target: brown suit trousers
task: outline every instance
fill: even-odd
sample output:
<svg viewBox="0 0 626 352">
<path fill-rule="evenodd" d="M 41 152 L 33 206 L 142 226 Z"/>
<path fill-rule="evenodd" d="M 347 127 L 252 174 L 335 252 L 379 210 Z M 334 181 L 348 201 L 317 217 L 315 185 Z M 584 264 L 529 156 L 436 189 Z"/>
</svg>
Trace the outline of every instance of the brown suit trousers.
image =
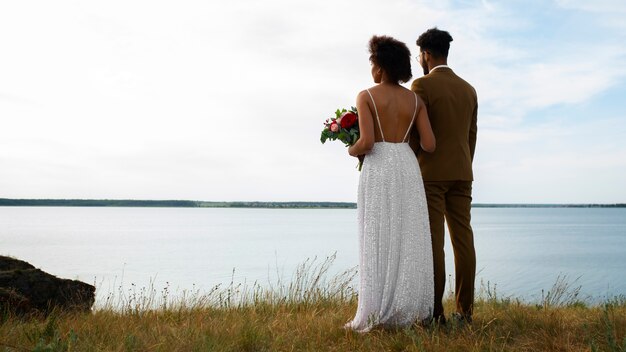
<svg viewBox="0 0 626 352">
<path fill-rule="evenodd" d="M 433 250 L 435 295 L 433 316 L 437 319 L 445 315 L 442 303 L 446 280 L 444 242 L 445 237 L 444 219 L 448 226 L 455 259 L 455 295 L 457 312 L 470 317 L 473 309 L 476 260 L 471 222 L 472 183 L 473 179 L 472 162 L 475 150 L 477 129 L 477 96 L 474 88 L 458 76 L 450 68 L 444 67 L 435 70 L 413 82 L 412 88 L 422 99 L 426 106 L 437 144 L 435 152 L 426 154 L 419 146 L 419 136 L 414 132 L 411 139 L 411 145 L 417 156 L 422 173 L 427 198 Z"/>
</svg>

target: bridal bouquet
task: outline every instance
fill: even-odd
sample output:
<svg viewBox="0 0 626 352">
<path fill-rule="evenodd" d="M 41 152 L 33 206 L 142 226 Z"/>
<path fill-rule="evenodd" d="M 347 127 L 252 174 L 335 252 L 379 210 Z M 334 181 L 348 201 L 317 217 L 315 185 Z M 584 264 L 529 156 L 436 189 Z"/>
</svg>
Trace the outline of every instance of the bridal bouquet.
<svg viewBox="0 0 626 352">
<path fill-rule="evenodd" d="M 347 146 L 351 146 L 358 140 L 359 136 L 358 114 L 355 107 L 351 107 L 351 110 L 341 109 L 337 109 L 335 113 L 335 117 L 327 119 L 324 124 L 324 128 L 321 134 L 321 143 L 324 143 L 328 140 L 340 140 Z"/>
<path fill-rule="evenodd" d="M 356 107 L 351 107 L 350 110 L 342 109 L 337 109 L 335 112 L 335 117 L 327 119 L 324 123 L 324 128 L 321 133 L 320 141 L 323 145 L 328 140 L 340 140 L 348 147 L 354 144 L 359 139 L 359 132 L 358 115 Z M 360 172 L 362 165 L 362 160 L 359 160 L 358 169 Z"/>
</svg>

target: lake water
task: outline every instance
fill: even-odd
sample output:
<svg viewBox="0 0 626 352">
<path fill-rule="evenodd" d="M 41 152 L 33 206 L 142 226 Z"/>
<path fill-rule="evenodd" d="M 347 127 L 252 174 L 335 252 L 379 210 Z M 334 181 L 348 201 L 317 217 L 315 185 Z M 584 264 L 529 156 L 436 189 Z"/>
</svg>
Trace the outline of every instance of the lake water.
<svg viewBox="0 0 626 352">
<path fill-rule="evenodd" d="M 197 289 L 205 291 L 218 284 L 228 284 L 232 281 L 264 284 L 278 279 L 290 280 L 296 267 L 307 259 L 317 257 L 320 261 L 336 252 L 331 274 L 355 267 L 358 263 L 356 209 L 247 209 L 225 208 L 108 208 L 52 207 L 0 207 L 0 254 L 14 256 L 55 275 L 97 284 L 99 302 L 106 294 L 130 287 L 152 287 L 159 289 L 168 286 L 171 292 Z M 572 286 L 581 286 L 582 297 L 595 302 L 619 295 L 626 295 L 626 208 L 476 208 L 472 212 L 477 258 L 477 289 L 486 284 L 495 285 L 499 296 L 513 296 L 529 301 L 539 301 L 543 291 L 550 290 L 558 277 L 565 276 Z M 448 274 L 454 272 L 449 239 L 446 245 Z"/>
</svg>

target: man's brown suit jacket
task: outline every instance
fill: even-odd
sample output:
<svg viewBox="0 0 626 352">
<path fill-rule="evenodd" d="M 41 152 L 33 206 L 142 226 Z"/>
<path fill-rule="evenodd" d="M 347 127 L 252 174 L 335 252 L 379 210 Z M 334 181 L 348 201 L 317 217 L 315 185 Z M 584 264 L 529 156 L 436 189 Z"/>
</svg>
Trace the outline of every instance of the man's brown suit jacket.
<svg viewBox="0 0 626 352">
<path fill-rule="evenodd" d="M 417 133 L 412 133 L 410 143 L 418 159 L 424 181 L 473 181 L 472 163 L 476 145 L 477 125 L 477 95 L 475 89 L 468 83 L 454 73 L 449 67 L 439 67 L 428 74 L 413 81 L 411 89 L 419 95 L 426 105 L 430 121 L 436 140 L 436 150 L 432 153 L 424 152 L 419 145 L 419 137 Z"/>
</svg>

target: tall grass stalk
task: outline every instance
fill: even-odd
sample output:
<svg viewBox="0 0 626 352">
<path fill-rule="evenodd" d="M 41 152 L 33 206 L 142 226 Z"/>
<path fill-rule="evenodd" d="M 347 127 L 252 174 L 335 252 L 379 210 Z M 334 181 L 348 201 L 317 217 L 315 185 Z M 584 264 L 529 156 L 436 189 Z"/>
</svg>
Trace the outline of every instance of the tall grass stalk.
<svg viewBox="0 0 626 352">
<path fill-rule="evenodd" d="M 0 351 L 615 351 L 626 352 L 626 299 L 620 296 L 612 298 L 601 305 L 583 304 L 578 297 L 579 289 L 560 278 L 539 304 L 527 303 L 512 297 L 499 297 L 495 285 L 483 284 L 476 301 L 473 324 L 466 326 L 450 323 L 444 327 L 435 326 L 427 327 L 415 326 L 393 331 L 377 330 L 363 335 L 346 331 L 342 327 L 355 313 L 357 301 L 354 285 L 356 274 L 355 268 L 329 278 L 329 269 L 335 257 L 331 256 L 319 261 L 314 258 L 301 264 L 289 281 L 279 278 L 268 285 L 237 283 L 233 280 L 226 286 L 217 285 L 206 292 L 194 289 L 177 296 L 172 295 L 168 285 L 163 289 L 138 289 L 134 287 L 108 296 L 91 314 L 73 314 L 57 312 L 46 318 L 19 318 L 6 313 L 0 321 Z M 444 306 L 449 313 L 453 311 L 454 303 L 449 295 Z"/>
</svg>

